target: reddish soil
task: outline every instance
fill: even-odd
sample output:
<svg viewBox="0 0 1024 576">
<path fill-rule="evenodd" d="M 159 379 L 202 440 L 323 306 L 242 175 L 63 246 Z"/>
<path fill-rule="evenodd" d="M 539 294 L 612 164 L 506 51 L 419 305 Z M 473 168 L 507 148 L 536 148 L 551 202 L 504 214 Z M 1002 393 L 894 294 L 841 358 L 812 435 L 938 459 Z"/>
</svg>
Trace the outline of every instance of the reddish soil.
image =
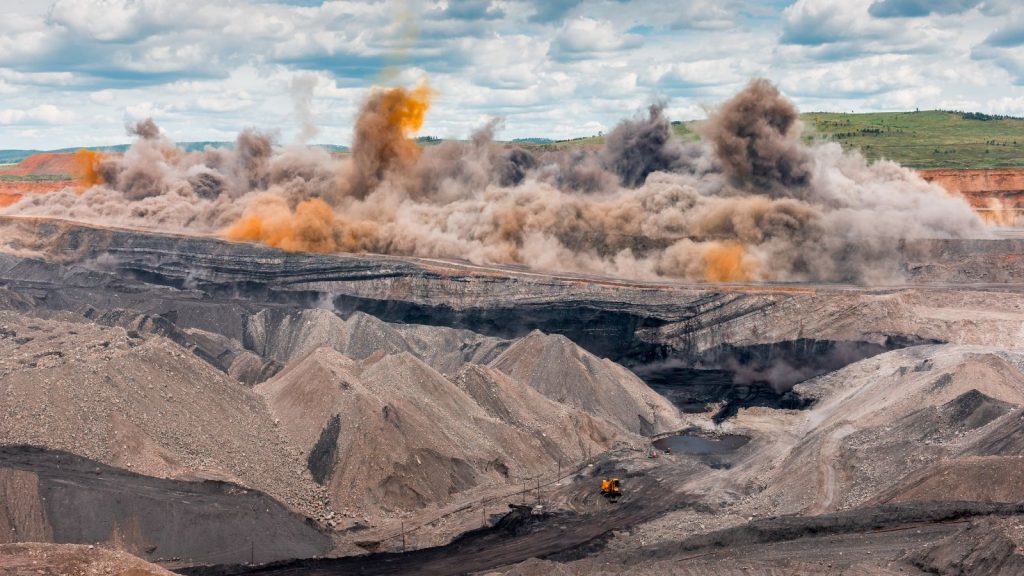
<svg viewBox="0 0 1024 576">
<path fill-rule="evenodd" d="M 0 171 L 0 175 L 21 176 L 53 176 L 74 174 L 76 170 L 75 158 L 73 153 L 41 153 L 30 156 L 14 167 Z"/>
<path fill-rule="evenodd" d="M 925 180 L 939 184 L 948 190 L 966 193 L 977 192 L 1002 191 L 1024 191 L 1024 169 L 1008 168 L 1010 169 L 973 169 L 969 170 L 941 169 L 919 170 L 919 173 Z"/>
<path fill-rule="evenodd" d="M 1024 169 L 983 169 L 967 170 L 936 169 L 918 171 L 925 180 L 938 184 L 950 192 L 961 194 L 966 197 L 973 206 L 980 208 L 990 208 L 990 202 L 995 199 L 1005 209 L 1024 209 Z"/>
<path fill-rule="evenodd" d="M 1024 169 L 974 169 L 970 170 L 935 169 L 918 171 L 925 180 L 938 184 L 951 193 L 962 195 L 983 218 L 993 223 L 1008 226 L 1020 225 L 1024 218 Z"/>
<path fill-rule="evenodd" d="M 17 165 L 0 171 L 0 176 L 13 177 L 66 176 L 75 174 L 77 170 L 74 153 L 41 153 L 30 156 Z M 75 184 L 67 180 L 27 180 L 0 180 L 0 208 L 8 206 L 20 200 L 25 193 L 35 193 L 40 194 L 58 191 Z"/>
<path fill-rule="evenodd" d="M 35 193 L 40 194 L 54 192 L 62 190 L 66 187 L 75 185 L 73 181 L 0 181 L 0 207 L 6 207 L 18 201 L 26 193 Z"/>
</svg>

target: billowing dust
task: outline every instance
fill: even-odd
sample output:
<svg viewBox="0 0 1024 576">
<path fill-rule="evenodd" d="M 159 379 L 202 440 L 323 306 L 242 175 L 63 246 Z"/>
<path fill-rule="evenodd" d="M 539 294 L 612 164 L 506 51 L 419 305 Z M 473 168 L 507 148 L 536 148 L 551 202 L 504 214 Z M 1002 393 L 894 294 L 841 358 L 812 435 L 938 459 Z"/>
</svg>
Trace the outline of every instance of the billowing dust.
<svg viewBox="0 0 1024 576">
<path fill-rule="evenodd" d="M 898 258 L 903 239 L 987 237 L 987 226 L 963 199 L 954 197 L 893 162 L 868 163 L 858 152 L 845 152 L 836 143 L 804 143 L 797 109 L 769 81 L 756 79 L 702 123 L 698 144 L 676 140 L 661 106 L 652 106 L 645 115 L 623 121 L 609 134 L 602 149 L 535 150 L 495 143 L 495 121 L 484 126 L 469 139 L 420 148 L 413 140 L 430 105 L 429 87 L 373 89 L 358 112 L 352 154 L 338 159 L 320 150 L 297 146 L 275 148 L 269 135 L 251 130 L 240 134 L 233 148 L 188 153 L 176 147 L 150 120 L 130 129 L 137 139 L 125 155 L 84 159 L 83 190 L 25 197 L 3 213 L 56 216 L 107 224 L 219 235 L 232 240 L 257 241 L 289 251 L 347 251 L 464 259 L 483 264 L 523 264 L 540 270 L 563 270 L 641 278 L 671 277 L 699 281 L 813 281 L 892 282 L 901 280 Z M 304 100 L 311 87 L 293 87 Z"/>
<path fill-rule="evenodd" d="M 75 170 L 74 175 L 79 189 L 84 190 L 104 183 L 100 170 L 104 157 L 102 153 L 95 151 L 86 149 L 82 149 L 74 152 L 74 162 Z"/>
</svg>

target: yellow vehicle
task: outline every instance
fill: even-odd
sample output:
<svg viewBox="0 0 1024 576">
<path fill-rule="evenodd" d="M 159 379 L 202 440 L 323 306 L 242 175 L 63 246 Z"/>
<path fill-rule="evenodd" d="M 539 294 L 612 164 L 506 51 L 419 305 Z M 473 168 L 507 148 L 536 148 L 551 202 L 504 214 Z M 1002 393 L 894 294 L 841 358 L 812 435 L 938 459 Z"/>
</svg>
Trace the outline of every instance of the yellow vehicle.
<svg viewBox="0 0 1024 576">
<path fill-rule="evenodd" d="M 611 501 L 615 501 L 622 496 L 622 492 L 619 478 L 611 478 L 609 479 L 603 479 L 601 483 L 601 494 Z"/>
</svg>

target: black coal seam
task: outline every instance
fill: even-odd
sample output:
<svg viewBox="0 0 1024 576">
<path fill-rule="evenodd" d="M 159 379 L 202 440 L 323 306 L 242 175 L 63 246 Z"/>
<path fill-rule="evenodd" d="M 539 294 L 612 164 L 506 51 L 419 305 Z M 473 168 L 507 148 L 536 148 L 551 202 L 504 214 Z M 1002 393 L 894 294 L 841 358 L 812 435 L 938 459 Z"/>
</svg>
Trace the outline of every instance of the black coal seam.
<svg viewBox="0 0 1024 576">
<path fill-rule="evenodd" d="M 307 465 L 315 481 L 322 486 L 328 480 L 333 470 L 340 432 L 340 415 L 335 414 L 328 422 L 322 430 L 318 440 L 308 456 Z"/>
</svg>

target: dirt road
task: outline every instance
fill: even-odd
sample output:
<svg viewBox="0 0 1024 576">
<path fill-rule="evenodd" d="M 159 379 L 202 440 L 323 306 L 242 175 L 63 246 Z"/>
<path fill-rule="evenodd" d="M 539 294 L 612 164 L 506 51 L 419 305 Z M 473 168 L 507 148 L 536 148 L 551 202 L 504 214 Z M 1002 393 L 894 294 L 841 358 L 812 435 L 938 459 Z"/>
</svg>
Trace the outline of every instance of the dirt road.
<svg viewBox="0 0 1024 576">
<path fill-rule="evenodd" d="M 515 563 L 534 557 L 564 552 L 591 542 L 599 542 L 612 531 L 624 529 L 652 519 L 666 512 L 695 503 L 695 498 L 663 488 L 661 476 L 672 473 L 670 465 L 653 474 L 626 479 L 627 494 L 616 504 L 603 503 L 595 513 L 587 514 L 560 513 L 537 519 L 522 511 L 513 512 L 493 527 L 470 532 L 445 546 L 418 550 L 406 553 L 383 553 L 328 560 L 303 560 L 273 564 L 261 567 L 231 566 L 200 567 L 182 570 L 181 573 L 197 576 L 218 576 L 252 574 L 283 576 L 290 575 L 327 575 L 332 574 L 377 575 L 416 574 L 427 575 L 459 574 L 478 571 Z M 593 490 L 594 478 L 579 476 L 568 491 Z"/>
<path fill-rule="evenodd" d="M 852 424 L 844 423 L 836 428 L 827 435 L 821 447 L 818 457 L 818 487 L 815 502 L 806 513 L 811 514 L 819 514 L 834 510 L 838 499 L 839 484 L 838 473 L 835 466 L 840 461 L 838 452 L 841 440 L 857 430 Z"/>
</svg>

